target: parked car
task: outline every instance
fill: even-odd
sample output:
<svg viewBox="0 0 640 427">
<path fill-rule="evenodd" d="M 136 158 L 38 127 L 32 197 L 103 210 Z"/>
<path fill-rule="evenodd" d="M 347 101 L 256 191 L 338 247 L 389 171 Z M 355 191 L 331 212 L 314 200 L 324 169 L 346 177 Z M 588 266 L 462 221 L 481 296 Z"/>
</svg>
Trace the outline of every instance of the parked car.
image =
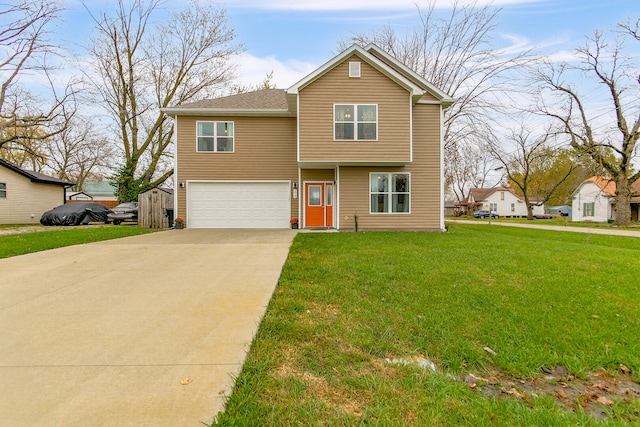
<svg viewBox="0 0 640 427">
<path fill-rule="evenodd" d="M 489 211 L 487 210 L 479 210 L 474 212 L 474 218 L 489 218 Z M 496 212 L 492 212 L 491 215 L 492 218 L 499 218 L 499 216 Z"/>
<path fill-rule="evenodd" d="M 553 217 L 553 215 L 544 213 L 542 214 L 533 214 L 534 219 L 552 219 Z"/>
<path fill-rule="evenodd" d="M 113 222 L 114 225 L 118 225 L 123 222 L 138 222 L 138 202 L 127 202 L 118 205 L 112 209 L 108 216 L 108 222 Z"/>
<path fill-rule="evenodd" d="M 90 222 L 97 222 L 106 223 L 108 215 L 111 211 L 108 207 L 102 204 L 94 202 L 74 202 L 64 204 L 46 212 L 41 216 L 40 223 L 47 226 L 63 226 L 87 224 Z"/>
</svg>

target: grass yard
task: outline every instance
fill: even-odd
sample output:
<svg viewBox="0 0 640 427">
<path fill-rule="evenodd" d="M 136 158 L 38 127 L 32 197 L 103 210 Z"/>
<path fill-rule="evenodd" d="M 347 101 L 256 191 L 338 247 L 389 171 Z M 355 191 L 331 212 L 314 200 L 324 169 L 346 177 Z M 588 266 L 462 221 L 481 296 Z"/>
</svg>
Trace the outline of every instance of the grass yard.
<svg viewBox="0 0 640 427">
<path fill-rule="evenodd" d="M 214 426 L 355 426 L 500 425 L 523 426 L 556 425 L 638 425 L 640 418 L 640 239 L 479 225 L 454 224 L 447 233 L 370 233 L 298 234 L 274 295 L 226 409 Z M 422 365 L 434 362 L 436 371 Z"/>
<path fill-rule="evenodd" d="M 152 232 L 158 230 L 152 230 L 141 228 L 137 226 L 116 226 L 86 227 L 80 226 L 62 230 L 56 229 L 49 231 L 41 231 L 0 236 L 0 258 L 4 258 L 61 247 L 80 244 L 113 239 Z"/>
</svg>

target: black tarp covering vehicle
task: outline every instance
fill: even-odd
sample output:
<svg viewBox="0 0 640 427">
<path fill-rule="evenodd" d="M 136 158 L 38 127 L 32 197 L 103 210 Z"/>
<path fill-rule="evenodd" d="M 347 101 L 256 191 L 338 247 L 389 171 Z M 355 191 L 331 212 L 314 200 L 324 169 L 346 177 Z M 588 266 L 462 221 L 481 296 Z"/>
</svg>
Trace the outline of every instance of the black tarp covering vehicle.
<svg viewBox="0 0 640 427">
<path fill-rule="evenodd" d="M 40 220 L 40 224 L 48 226 L 61 226 L 86 224 L 90 222 L 99 222 L 106 223 L 108 214 L 111 210 L 106 206 L 102 204 L 94 202 L 75 202 L 62 205 L 44 213 Z"/>
</svg>

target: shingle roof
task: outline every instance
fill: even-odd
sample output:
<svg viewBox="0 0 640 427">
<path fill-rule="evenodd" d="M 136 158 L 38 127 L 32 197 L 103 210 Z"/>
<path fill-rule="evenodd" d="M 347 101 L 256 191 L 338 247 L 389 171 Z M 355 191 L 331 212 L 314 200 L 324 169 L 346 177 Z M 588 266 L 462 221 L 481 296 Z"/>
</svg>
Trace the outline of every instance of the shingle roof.
<svg viewBox="0 0 640 427">
<path fill-rule="evenodd" d="M 70 186 L 74 185 L 74 183 L 66 181 L 43 174 L 38 172 L 27 170 L 22 169 L 15 166 L 1 159 L 0 160 L 0 165 L 3 166 L 28 178 L 33 182 L 50 184 L 66 186 Z"/>
<path fill-rule="evenodd" d="M 606 195 L 610 197 L 614 197 L 616 193 L 616 182 L 612 178 L 608 177 L 593 176 L 583 181 L 583 184 L 589 182 L 593 183 L 599 187 Z M 631 190 L 632 196 L 631 201 L 635 203 L 640 203 L 640 179 L 631 184 Z"/>
<path fill-rule="evenodd" d="M 243 93 L 212 99 L 208 99 L 186 104 L 181 104 L 179 108 L 190 109 L 214 109 L 237 110 L 288 110 L 288 105 L 285 90 L 279 89 L 265 89 L 256 91 Z"/>
<path fill-rule="evenodd" d="M 479 202 L 488 198 L 492 194 L 498 191 L 506 191 L 513 194 L 518 198 L 521 198 L 515 192 L 512 188 L 506 187 L 496 187 L 492 188 L 472 188 L 470 189 L 465 202 L 469 202 L 472 196 L 474 202 Z"/>
</svg>

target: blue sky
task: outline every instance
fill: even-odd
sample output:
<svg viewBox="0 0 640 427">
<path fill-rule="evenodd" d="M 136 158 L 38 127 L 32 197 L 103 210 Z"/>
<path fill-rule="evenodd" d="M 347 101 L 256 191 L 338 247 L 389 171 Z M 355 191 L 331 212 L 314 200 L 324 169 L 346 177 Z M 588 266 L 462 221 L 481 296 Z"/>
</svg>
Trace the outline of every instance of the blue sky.
<svg viewBox="0 0 640 427">
<path fill-rule="evenodd" d="M 278 87 L 287 87 L 322 64 L 337 52 L 337 43 L 352 34 L 366 32 L 390 25 L 400 32 L 411 29 L 417 23 L 416 4 L 426 5 L 426 1 L 400 0 L 227 0 L 219 3 L 227 10 L 230 23 L 246 50 L 237 60 L 240 81 L 245 84 L 259 83 L 269 71 L 274 71 L 274 80 Z M 584 44 L 585 36 L 592 34 L 595 29 L 608 30 L 617 23 L 640 18 L 640 0 L 494 0 L 492 4 L 501 8 L 495 41 L 502 47 L 512 46 L 518 49 L 540 47 L 548 55 L 567 57 L 576 46 Z M 70 43 L 82 43 L 90 34 L 92 22 L 79 0 L 65 0 L 67 11 L 61 31 L 62 38 Z M 105 10 L 114 1 L 102 0 L 87 1 L 93 11 Z M 187 0 L 174 0 L 166 3 L 167 7 L 180 7 Z M 438 6 L 446 13 L 450 0 L 438 0 Z M 485 0 L 477 0 L 477 4 L 484 4 Z"/>
</svg>

